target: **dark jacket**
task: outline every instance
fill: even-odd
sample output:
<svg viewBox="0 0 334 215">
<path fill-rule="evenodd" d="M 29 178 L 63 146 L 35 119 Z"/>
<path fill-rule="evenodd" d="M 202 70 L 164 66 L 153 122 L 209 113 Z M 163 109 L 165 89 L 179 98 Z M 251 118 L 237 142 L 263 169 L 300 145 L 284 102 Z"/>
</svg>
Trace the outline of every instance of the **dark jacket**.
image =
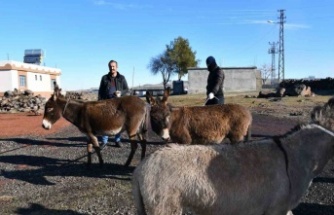
<svg viewBox="0 0 334 215">
<path fill-rule="evenodd" d="M 111 86 L 111 78 L 110 71 L 109 73 L 103 76 L 102 76 L 99 88 L 98 96 L 98 100 L 109 99 L 109 90 Z M 127 82 L 124 76 L 117 72 L 117 76 L 115 77 L 116 89 L 117 91 L 121 91 L 121 96 L 130 94 Z"/>
<path fill-rule="evenodd" d="M 218 66 L 217 66 L 214 68 L 209 70 L 209 73 L 207 81 L 206 92 L 207 95 L 212 92 L 216 97 L 220 98 L 224 98 L 224 94 L 223 89 L 224 80 L 225 76 L 223 70 Z"/>
</svg>

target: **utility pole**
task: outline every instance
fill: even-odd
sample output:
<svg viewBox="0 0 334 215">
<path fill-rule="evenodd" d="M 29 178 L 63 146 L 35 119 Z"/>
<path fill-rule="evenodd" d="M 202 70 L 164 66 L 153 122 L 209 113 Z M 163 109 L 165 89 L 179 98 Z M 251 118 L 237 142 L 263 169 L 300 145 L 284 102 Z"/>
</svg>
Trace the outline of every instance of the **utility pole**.
<svg viewBox="0 0 334 215">
<path fill-rule="evenodd" d="M 279 20 L 278 24 L 280 25 L 279 30 L 279 42 L 278 55 L 279 53 L 278 62 L 278 82 L 281 82 L 281 76 L 283 81 L 285 78 L 285 67 L 284 48 L 284 25 L 286 17 L 285 18 L 284 11 L 286 11 L 282 9 L 277 11 L 280 13 Z"/>
<path fill-rule="evenodd" d="M 132 89 L 134 86 L 134 79 L 135 71 L 135 67 L 133 67 L 132 80 Z"/>
<path fill-rule="evenodd" d="M 271 66 L 271 84 L 273 85 L 275 82 L 276 77 L 275 68 L 275 54 L 277 54 L 278 53 L 276 48 L 277 42 L 274 42 L 270 43 L 269 41 L 269 45 L 271 46 L 268 51 L 269 55 L 270 53 L 272 57 Z"/>
</svg>

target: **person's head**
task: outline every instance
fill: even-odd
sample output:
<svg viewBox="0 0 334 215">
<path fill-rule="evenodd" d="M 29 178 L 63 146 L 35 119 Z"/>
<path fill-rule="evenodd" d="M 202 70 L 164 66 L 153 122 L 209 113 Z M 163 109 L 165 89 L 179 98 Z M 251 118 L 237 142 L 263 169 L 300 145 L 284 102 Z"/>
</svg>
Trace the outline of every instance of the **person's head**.
<svg viewBox="0 0 334 215">
<path fill-rule="evenodd" d="M 113 60 L 110 60 L 108 64 L 109 70 L 109 71 L 114 78 L 117 74 L 118 65 L 117 61 Z"/>
<path fill-rule="evenodd" d="M 215 58 L 213 56 L 209 56 L 206 60 L 206 64 L 209 71 L 211 71 L 218 66 L 217 65 Z"/>
</svg>

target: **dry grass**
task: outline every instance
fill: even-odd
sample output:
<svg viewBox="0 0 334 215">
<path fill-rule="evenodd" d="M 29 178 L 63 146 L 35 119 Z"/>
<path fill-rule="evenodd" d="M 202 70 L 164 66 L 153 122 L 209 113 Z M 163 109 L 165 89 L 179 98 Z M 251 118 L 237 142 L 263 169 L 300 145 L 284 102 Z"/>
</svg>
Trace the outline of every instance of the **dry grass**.
<svg viewBox="0 0 334 215">
<path fill-rule="evenodd" d="M 310 113 L 313 108 L 318 105 L 322 105 L 328 101 L 332 96 L 325 96 L 303 97 L 294 97 L 272 98 L 269 99 L 265 98 L 256 98 L 256 95 L 230 95 L 225 95 L 225 103 L 234 103 L 242 105 L 250 109 L 254 113 L 262 114 L 266 115 L 270 115 L 281 118 L 282 117 L 286 117 L 288 118 L 293 117 L 300 122 L 308 122 Z M 204 105 L 206 97 L 203 93 L 203 95 L 177 95 L 169 97 L 169 102 L 175 106 L 183 106 Z"/>
<path fill-rule="evenodd" d="M 274 107 L 278 105 L 277 104 L 291 107 L 291 106 L 295 107 L 300 108 L 307 106 L 311 106 L 320 105 L 328 101 L 328 99 L 334 96 L 334 92 L 332 95 L 321 96 L 307 97 L 289 97 L 289 96 L 281 98 L 280 102 L 273 102 L 275 99 L 257 98 L 258 92 L 253 92 L 248 94 L 240 93 L 225 93 L 225 103 L 235 103 L 243 105 L 250 108 L 260 106 Z M 169 102 L 176 106 L 191 106 L 204 105 L 206 98 L 206 94 L 186 94 L 184 95 L 173 95 L 169 97 Z M 97 95 L 93 93 L 85 94 L 83 96 L 85 100 L 92 101 L 97 100 Z M 142 99 L 146 101 L 145 97 L 141 97 Z"/>
<path fill-rule="evenodd" d="M 284 97 L 277 101 L 282 104 L 283 102 L 285 106 L 289 106 L 298 107 L 318 105 L 322 104 L 328 101 L 332 96 L 316 96 L 312 97 Z M 252 107 L 261 104 L 272 106 L 274 106 L 278 103 L 273 101 L 275 99 L 257 98 L 256 99 L 255 95 L 227 95 L 225 99 L 225 103 L 237 103 L 243 105 L 247 107 Z M 197 95 L 177 95 L 169 97 L 169 102 L 177 106 L 204 105 L 206 97 L 204 94 L 199 94 Z"/>
</svg>

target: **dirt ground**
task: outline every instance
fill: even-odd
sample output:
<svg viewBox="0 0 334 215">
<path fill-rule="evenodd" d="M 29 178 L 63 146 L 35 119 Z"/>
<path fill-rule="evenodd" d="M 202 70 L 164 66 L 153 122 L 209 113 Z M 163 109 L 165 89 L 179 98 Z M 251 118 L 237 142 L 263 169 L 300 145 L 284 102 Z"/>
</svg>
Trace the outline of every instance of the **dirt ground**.
<svg viewBox="0 0 334 215">
<path fill-rule="evenodd" d="M 23 214 L 88 215 L 105 214 L 134 215 L 135 211 L 131 194 L 131 180 L 132 172 L 140 160 L 140 146 L 129 169 L 123 166 L 130 151 L 130 147 L 126 140 L 126 135 L 122 135 L 124 140 L 121 148 L 116 148 L 111 144 L 102 151 L 105 162 L 104 168 L 99 167 L 97 157 L 93 155 L 93 165 L 91 169 L 87 169 L 85 164 L 87 163 L 85 137 L 72 125 L 63 119 L 57 122 L 51 130 L 47 131 L 41 127 L 42 117 L 28 114 L 0 114 L 0 214 Z M 287 111 L 286 106 L 275 105 L 275 109 L 259 103 L 251 107 L 253 114 L 252 137 L 258 139 L 284 134 L 298 123 L 306 120 L 311 107 L 303 109 L 292 108 Z M 334 214 L 334 162 L 330 161 L 322 173 L 317 177 L 297 208 L 293 211 L 295 215 L 327 215 Z M 159 138 L 150 131 L 147 154 L 151 153 L 163 145 Z"/>
<path fill-rule="evenodd" d="M 61 129 L 65 127 L 71 124 L 63 118 L 62 118 L 54 125 L 52 130 L 46 130 L 42 128 L 42 121 L 43 115 L 36 116 L 35 114 L 27 113 L 18 113 L 16 114 L 0 114 L 0 138 L 9 137 L 25 136 L 34 135 L 41 136 L 45 135 L 49 135 L 57 132 Z"/>
</svg>

